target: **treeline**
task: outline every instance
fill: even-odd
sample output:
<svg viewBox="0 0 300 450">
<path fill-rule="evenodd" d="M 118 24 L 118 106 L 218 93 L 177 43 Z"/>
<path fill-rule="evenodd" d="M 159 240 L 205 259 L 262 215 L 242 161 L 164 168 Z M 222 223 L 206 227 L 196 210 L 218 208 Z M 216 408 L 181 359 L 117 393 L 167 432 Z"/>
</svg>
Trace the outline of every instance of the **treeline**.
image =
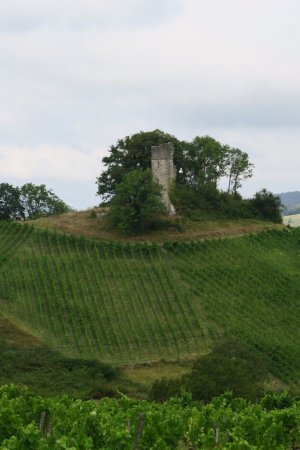
<svg viewBox="0 0 300 450">
<path fill-rule="evenodd" d="M 0 220 L 17 220 L 34 219 L 45 216 L 59 214 L 67 212 L 72 209 L 50 189 L 47 189 L 45 185 L 35 185 L 32 183 L 26 183 L 20 187 L 16 187 L 8 183 L 0 183 Z"/>
<path fill-rule="evenodd" d="M 112 145 L 109 150 L 110 154 L 101 160 L 106 168 L 97 179 L 98 193 L 106 200 L 115 194 L 117 185 L 123 181 L 126 174 L 131 171 L 137 169 L 145 170 L 151 167 L 151 147 L 168 142 L 173 143 L 174 149 L 174 162 L 177 170 L 176 183 L 185 186 L 195 189 L 204 188 L 217 189 L 219 181 L 223 178 L 227 178 L 227 192 L 236 193 L 241 186 L 242 180 L 252 176 L 254 166 L 249 160 L 248 154 L 239 149 L 222 144 L 210 136 L 197 136 L 190 142 L 182 141 L 171 135 L 157 129 L 150 132 L 140 132 L 124 138 L 117 141 L 116 145 Z"/>
<path fill-rule="evenodd" d="M 200 190 L 178 185 L 174 185 L 171 192 L 171 198 L 177 210 L 188 217 L 197 219 L 202 217 L 207 218 L 212 218 L 221 219 L 226 218 L 230 219 L 239 218 L 250 218 L 270 221 L 276 223 L 282 223 L 282 205 L 279 197 L 266 189 L 263 189 L 255 193 L 253 197 L 249 199 L 245 199 L 238 193 L 233 194 L 215 189 L 204 189 Z"/>
<path fill-rule="evenodd" d="M 258 192 L 250 199 L 243 199 L 238 190 L 242 185 L 242 181 L 252 176 L 254 166 L 249 160 L 248 154 L 239 149 L 222 144 L 210 136 L 195 137 L 192 142 L 181 141 L 171 135 L 158 130 L 150 132 L 141 132 L 117 141 L 116 145 L 110 146 L 109 155 L 102 159 L 105 169 L 97 179 L 98 193 L 105 202 L 110 204 L 111 208 L 110 221 L 112 226 L 127 234 L 134 234 L 159 227 L 163 222 L 158 220 L 159 215 L 163 215 L 165 211 L 161 201 L 161 189 L 153 178 L 151 172 L 151 147 L 168 142 L 172 143 L 174 147 L 174 161 L 177 173 L 176 180 L 169 190 L 169 195 L 177 213 L 195 219 L 251 218 L 272 221 L 276 223 L 282 223 L 281 204 L 280 198 L 265 189 Z M 220 181 L 227 186 L 225 190 L 220 189 Z"/>
</svg>

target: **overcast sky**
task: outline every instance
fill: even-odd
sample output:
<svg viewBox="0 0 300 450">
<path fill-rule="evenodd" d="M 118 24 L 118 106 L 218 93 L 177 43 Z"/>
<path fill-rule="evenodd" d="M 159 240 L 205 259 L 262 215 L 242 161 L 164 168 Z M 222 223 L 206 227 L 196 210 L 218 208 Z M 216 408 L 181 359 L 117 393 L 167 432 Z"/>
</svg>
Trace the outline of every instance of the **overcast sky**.
<svg viewBox="0 0 300 450">
<path fill-rule="evenodd" d="M 300 0 L 10 0 L 1 2 L 0 29 L 0 181 L 20 186 L 28 181 L 38 184 L 44 183 L 71 206 L 82 209 L 98 204 L 95 181 L 102 169 L 101 159 L 118 139 L 142 130 L 149 131 L 158 128 L 181 139 L 191 140 L 197 135 L 210 135 L 221 142 L 246 151 L 255 165 L 253 179 L 244 181 L 242 194 L 249 197 L 264 186 L 275 193 L 300 189 Z"/>
</svg>

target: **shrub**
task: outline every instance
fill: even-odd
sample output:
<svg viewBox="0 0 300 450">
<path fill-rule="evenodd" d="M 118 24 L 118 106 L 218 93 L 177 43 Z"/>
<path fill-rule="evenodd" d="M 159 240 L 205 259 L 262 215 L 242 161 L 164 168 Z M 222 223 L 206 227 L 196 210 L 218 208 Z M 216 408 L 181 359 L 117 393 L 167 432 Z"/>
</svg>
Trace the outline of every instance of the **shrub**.
<svg viewBox="0 0 300 450">
<path fill-rule="evenodd" d="M 185 375 L 178 379 L 164 379 L 154 382 L 149 393 L 150 400 L 163 401 L 172 396 L 178 395 L 184 390 L 190 391 L 194 400 L 200 400 L 208 402 L 213 398 L 227 391 L 232 391 L 234 396 L 242 397 L 253 401 L 259 399 L 263 393 L 262 386 L 262 381 L 267 377 L 267 371 L 262 361 L 248 349 L 239 345 L 233 341 L 226 341 L 226 342 L 213 348 L 212 352 L 196 360 L 190 373 Z"/>
<path fill-rule="evenodd" d="M 282 216 L 281 212 L 283 207 L 280 198 L 271 192 L 270 192 L 265 189 L 260 190 L 262 191 L 257 192 L 254 196 L 250 201 L 252 208 L 256 214 L 258 214 L 261 219 L 268 220 L 272 221 L 276 223 L 282 223 Z"/>
<path fill-rule="evenodd" d="M 111 224 L 125 234 L 134 234 L 156 228 L 159 224 L 159 215 L 164 214 L 166 211 L 162 201 L 161 193 L 162 189 L 157 182 L 153 179 L 152 174 L 150 169 L 145 170 L 137 169 L 130 172 L 125 176 L 123 182 L 116 186 L 116 193 L 111 202 L 111 210 L 108 218 Z"/>
</svg>

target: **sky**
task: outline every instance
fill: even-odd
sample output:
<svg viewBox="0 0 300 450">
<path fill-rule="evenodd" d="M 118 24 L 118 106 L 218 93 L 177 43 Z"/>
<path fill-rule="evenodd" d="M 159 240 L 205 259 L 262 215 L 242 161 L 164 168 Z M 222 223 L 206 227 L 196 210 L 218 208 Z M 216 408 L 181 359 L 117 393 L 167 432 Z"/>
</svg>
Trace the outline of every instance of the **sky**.
<svg viewBox="0 0 300 450">
<path fill-rule="evenodd" d="M 84 209 L 97 205 L 101 199 L 96 196 L 96 178 L 103 171 L 102 159 L 117 140 L 137 132 L 158 129 L 185 140 L 192 140 L 195 136 L 209 135 L 223 143 L 247 152 L 250 160 L 255 166 L 253 178 L 243 181 L 242 196 L 249 197 L 264 187 L 275 193 L 300 190 L 300 0 L 11 0 L 1 3 L 0 29 L 0 181 L 19 186 L 27 182 L 46 185 L 73 208 Z"/>
</svg>

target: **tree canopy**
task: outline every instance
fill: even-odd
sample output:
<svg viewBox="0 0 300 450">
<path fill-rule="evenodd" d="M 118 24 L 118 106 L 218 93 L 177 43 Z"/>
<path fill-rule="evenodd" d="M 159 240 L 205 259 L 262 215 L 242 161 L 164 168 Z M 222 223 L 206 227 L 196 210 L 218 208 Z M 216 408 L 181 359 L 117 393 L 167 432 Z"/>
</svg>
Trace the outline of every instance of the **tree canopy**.
<svg viewBox="0 0 300 450">
<path fill-rule="evenodd" d="M 249 349 L 232 340 L 225 340 L 224 343 L 220 343 L 214 346 L 211 352 L 194 361 L 191 372 L 183 375 L 179 378 L 172 378 L 168 379 L 164 378 L 153 383 L 149 393 L 150 400 L 164 401 L 173 396 L 178 396 L 183 391 L 189 391 L 193 399 L 208 402 L 213 398 L 227 391 L 231 391 L 234 395 L 255 401 L 260 397 L 263 391 L 263 382 L 268 376 L 267 366 L 263 360 L 256 355 Z"/>
<path fill-rule="evenodd" d="M 25 219 L 35 219 L 39 217 L 50 215 L 59 214 L 70 211 L 70 207 L 54 193 L 51 189 L 47 189 L 45 185 L 35 185 L 32 183 L 27 183 L 20 187 L 15 187 L 7 183 L 0 183 L 0 220 Z"/>
<path fill-rule="evenodd" d="M 0 183 L 0 220 L 21 219 L 25 218 L 25 210 L 20 198 L 20 189 L 11 185 L 8 183 Z"/>
<path fill-rule="evenodd" d="M 198 135 L 187 148 L 184 159 L 185 173 L 185 178 L 184 183 L 193 187 L 209 185 L 217 187 L 217 183 L 220 178 L 225 175 L 226 157 L 229 148 L 220 144 L 220 143 L 211 137 L 207 136 L 200 137 Z"/>
<path fill-rule="evenodd" d="M 237 189 L 241 187 L 241 180 L 252 177 L 253 173 L 253 169 L 254 165 L 250 163 L 248 153 L 244 152 L 237 148 L 230 148 L 226 156 L 227 158 L 227 162 L 226 166 L 228 179 L 228 192 L 236 193 Z"/>
<path fill-rule="evenodd" d="M 260 191 L 256 193 L 251 201 L 252 206 L 255 211 L 258 211 L 260 218 L 265 219 L 272 221 L 276 223 L 281 223 L 282 221 L 281 210 L 282 212 L 283 206 L 279 196 L 275 195 L 271 192 L 264 188 Z"/>
<path fill-rule="evenodd" d="M 162 189 L 157 182 L 153 179 L 152 174 L 150 169 L 143 170 L 137 169 L 126 174 L 122 182 L 116 186 L 116 193 L 112 201 L 110 216 L 111 224 L 127 235 L 145 231 L 154 227 L 157 222 L 157 216 L 166 212 L 162 200 L 161 193 Z"/>
<path fill-rule="evenodd" d="M 25 183 L 20 189 L 20 195 L 21 201 L 25 211 L 25 216 L 31 219 L 33 219 L 44 216 L 64 213 L 70 210 L 69 206 L 64 203 L 51 189 L 47 189 L 44 184 L 40 185 L 35 185 L 32 183 Z"/>
<path fill-rule="evenodd" d="M 108 200 L 115 194 L 116 186 L 123 181 L 124 177 L 131 171 L 136 169 L 140 169 L 144 170 L 151 167 L 151 146 L 155 146 L 167 142 L 172 142 L 174 146 L 174 160 L 179 174 L 182 168 L 183 150 L 183 143 L 173 136 L 157 129 L 150 132 L 140 132 L 126 137 L 122 139 L 118 140 L 116 144 L 111 146 L 109 152 L 109 156 L 103 157 L 102 162 L 106 168 L 97 179 L 98 189 L 97 194 L 101 196 L 104 200 Z"/>
<path fill-rule="evenodd" d="M 110 146 L 109 155 L 102 159 L 105 168 L 97 179 L 98 193 L 104 200 L 108 200 L 115 194 L 117 185 L 122 182 L 127 173 L 136 169 L 144 170 L 151 167 L 151 147 L 168 142 L 172 142 L 174 146 L 174 161 L 177 171 L 176 183 L 198 189 L 205 188 L 209 186 L 216 188 L 221 178 L 228 177 L 228 191 L 234 193 L 241 187 L 241 180 L 252 176 L 252 167 L 247 154 L 239 149 L 233 148 L 222 144 L 210 136 L 196 136 L 192 142 L 181 141 L 174 136 L 157 129 L 150 132 L 140 132 L 124 138 L 117 141 L 116 145 Z"/>
<path fill-rule="evenodd" d="M 265 191 L 257 192 L 253 199 L 243 199 L 238 191 L 241 187 L 243 180 L 252 177 L 254 165 L 250 162 L 248 154 L 240 149 L 221 143 L 210 136 L 196 136 L 191 142 L 179 140 L 174 136 L 157 129 L 149 132 L 140 132 L 119 140 L 110 147 L 109 154 L 103 158 L 104 170 L 97 179 L 98 193 L 104 202 L 110 201 L 114 207 L 118 204 L 118 208 L 125 214 L 122 206 L 126 204 L 125 199 L 119 200 L 126 194 L 117 188 L 122 185 L 121 189 L 127 190 L 128 195 L 137 196 L 136 192 L 130 191 L 129 186 L 141 178 L 135 173 L 135 180 L 126 177 L 133 171 L 144 171 L 151 168 L 151 147 L 164 143 L 173 142 L 174 150 L 174 161 L 177 173 L 175 182 L 171 184 L 169 191 L 172 203 L 175 207 L 177 212 L 196 220 L 206 218 L 212 219 L 225 218 L 253 218 L 281 222 L 281 206 L 276 197 Z M 128 215 L 139 214 L 137 206 L 135 213 L 127 211 Z M 220 189 L 220 185 L 225 186 L 225 189 Z M 119 197 L 114 201 L 115 196 Z"/>
</svg>

